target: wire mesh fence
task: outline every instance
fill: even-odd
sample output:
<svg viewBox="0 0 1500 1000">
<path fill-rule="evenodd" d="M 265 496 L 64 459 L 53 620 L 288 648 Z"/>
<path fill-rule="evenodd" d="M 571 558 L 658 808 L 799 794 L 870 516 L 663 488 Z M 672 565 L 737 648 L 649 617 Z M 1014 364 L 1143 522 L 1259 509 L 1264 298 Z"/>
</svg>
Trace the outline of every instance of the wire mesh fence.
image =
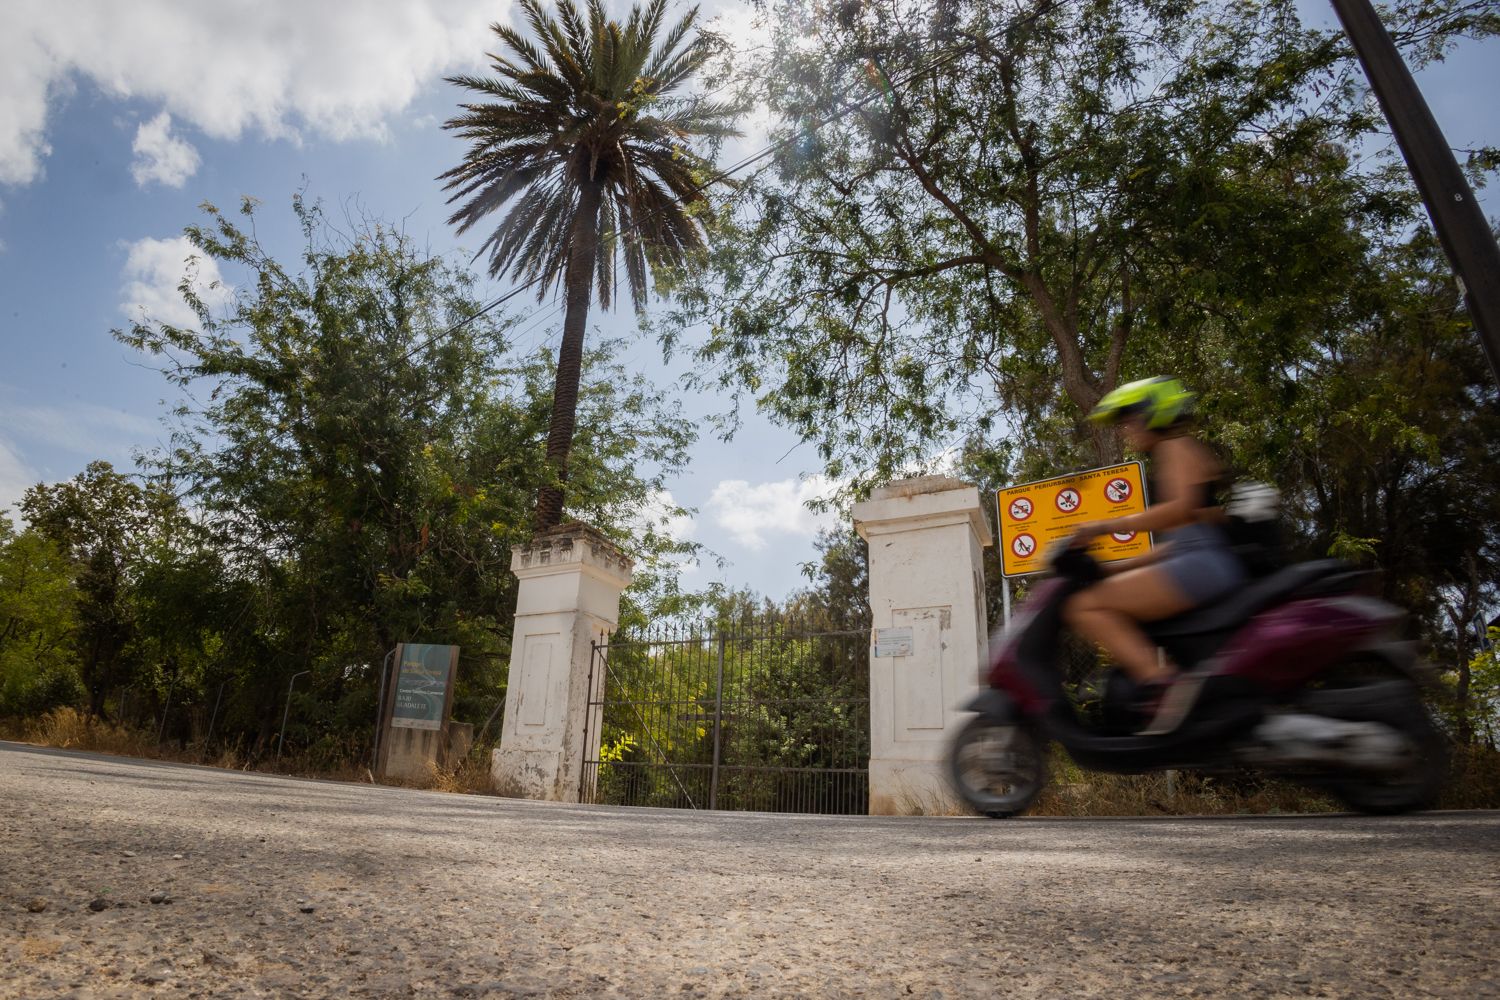
<svg viewBox="0 0 1500 1000">
<path fill-rule="evenodd" d="M 384 662 L 354 665 L 336 683 L 303 670 L 284 676 L 241 676 L 139 681 L 114 687 L 103 698 L 99 719 L 130 733 L 131 746 L 140 751 L 204 763 L 229 762 L 236 766 L 274 766 L 280 759 L 299 769 L 337 771 L 372 768 L 374 762 L 380 673 L 393 674 L 394 668 L 388 657 Z M 480 754 L 497 744 L 505 694 L 503 673 L 495 667 L 499 656 L 476 654 L 461 660 L 459 680 L 449 719 L 472 727 L 471 752 Z"/>
<path fill-rule="evenodd" d="M 617 636 L 593 649 L 585 759 L 579 798 L 584 802 L 705 809 L 860 814 L 868 811 L 869 700 L 868 631 L 809 631 L 783 621 L 661 628 L 643 636 Z"/>
</svg>

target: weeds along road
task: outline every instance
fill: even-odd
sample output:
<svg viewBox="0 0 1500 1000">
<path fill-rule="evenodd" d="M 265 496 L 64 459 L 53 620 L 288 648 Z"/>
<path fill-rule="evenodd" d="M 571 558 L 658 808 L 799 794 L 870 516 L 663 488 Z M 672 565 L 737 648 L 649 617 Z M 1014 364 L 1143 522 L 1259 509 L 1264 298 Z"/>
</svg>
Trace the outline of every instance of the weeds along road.
<svg viewBox="0 0 1500 1000">
<path fill-rule="evenodd" d="M 625 997 L 1500 996 L 1500 813 L 1438 814 L 1382 821 L 1350 817 L 1123 821 L 828 818 L 580 807 L 289 779 L 0 744 L 0 997 L 410 997 L 611 996 Z"/>
</svg>

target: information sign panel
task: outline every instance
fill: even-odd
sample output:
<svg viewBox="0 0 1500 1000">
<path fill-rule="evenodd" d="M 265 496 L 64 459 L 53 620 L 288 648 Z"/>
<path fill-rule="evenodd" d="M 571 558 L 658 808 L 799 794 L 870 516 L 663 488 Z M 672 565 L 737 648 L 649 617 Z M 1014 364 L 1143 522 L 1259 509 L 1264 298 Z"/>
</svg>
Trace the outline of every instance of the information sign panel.
<svg viewBox="0 0 1500 1000">
<path fill-rule="evenodd" d="M 997 492 L 997 503 L 1003 574 L 1009 578 L 1043 572 L 1045 555 L 1053 544 L 1070 535 L 1080 524 L 1123 516 L 1145 510 L 1146 502 L 1142 465 L 1136 461 L 1005 488 Z M 1117 533 L 1101 536 L 1090 547 L 1090 553 L 1101 562 L 1116 561 L 1143 554 L 1153 547 L 1149 533 Z"/>
<path fill-rule="evenodd" d="M 450 687 L 453 682 L 459 646 L 408 643 L 401 646 L 391 723 L 391 727 L 430 730 L 441 730 Z"/>
<path fill-rule="evenodd" d="M 879 629 L 874 629 L 874 654 L 875 658 L 890 657 L 904 657 L 913 655 L 914 641 L 914 631 L 911 626 Z"/>
</svg>

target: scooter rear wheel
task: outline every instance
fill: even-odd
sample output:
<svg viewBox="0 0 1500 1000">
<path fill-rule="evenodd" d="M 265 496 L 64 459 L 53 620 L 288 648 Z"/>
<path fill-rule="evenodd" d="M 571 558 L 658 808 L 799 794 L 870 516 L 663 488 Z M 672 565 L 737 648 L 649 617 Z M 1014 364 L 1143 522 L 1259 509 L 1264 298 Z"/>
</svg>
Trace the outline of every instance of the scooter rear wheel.
<svg viewBox="0 0 1500 1000">
<path fill-rule="evenodd" d="M 956 791 L 977 813 L 993 818 L 1010 817 L 1026 811 L 1047 782 L 1045 743 L 1032 726 L 981 714 L 968 721 L 954 739 L 949 752 L 950 779 Z"/>
<path fill-rule="evenodd" d="M 1417 685 L 1410 676 L 1379 659 L 1358 656 L 1331 668 L 1323 675 L 1323 688 L 1352 689 L 1375 685 L 1393 689 L 1399 694 L 1370 706 L 1368 710 L 1357 714 L 1341 713 L 1338 717 L 1347 721 L 1375 722 L 1394 728 L 1406 745 L 1405 761 L 1402 767 L 1383 773 L 1336 772 L 1308 782 L 1329 792 L 1353 810 L 1372 815 L 1393 815 L 1431 808 L 1437 802 L 1447 771 L 1446 741 L 1431 719 Z"/>
</svg>

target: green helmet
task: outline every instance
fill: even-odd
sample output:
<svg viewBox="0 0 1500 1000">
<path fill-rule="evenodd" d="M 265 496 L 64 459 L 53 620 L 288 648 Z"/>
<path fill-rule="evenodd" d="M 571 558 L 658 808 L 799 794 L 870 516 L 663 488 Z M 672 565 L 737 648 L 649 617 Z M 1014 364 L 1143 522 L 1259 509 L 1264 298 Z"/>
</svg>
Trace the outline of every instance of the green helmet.
<svg viewBox="0 0 1500 1000">
<path fill-rule="evenodd" d="M 1118 387 L 1105 395 L 1088 416 L 1095 423 L 1113 424 L 1131 416 L 1142 416 L 1148 429 L 1158 431 L 1167 429 L 1191 415 L 1194 409 L 1195 397 L 1177 379 L 1163 376 L 1135 381 Z"/>
</svg>

